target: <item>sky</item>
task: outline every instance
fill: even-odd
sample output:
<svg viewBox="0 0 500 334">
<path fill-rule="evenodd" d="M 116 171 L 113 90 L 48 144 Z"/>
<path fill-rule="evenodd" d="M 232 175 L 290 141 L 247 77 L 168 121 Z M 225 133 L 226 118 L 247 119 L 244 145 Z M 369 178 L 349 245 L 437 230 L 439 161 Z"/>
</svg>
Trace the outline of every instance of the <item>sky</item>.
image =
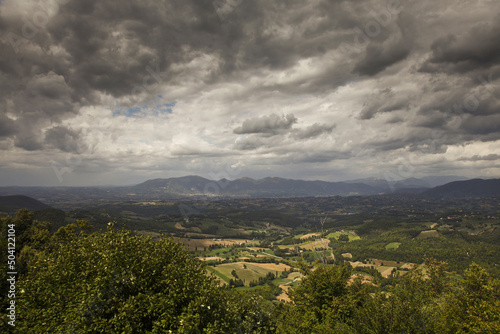
<svg viewBox="0 0 500 334">
<path fill-rule="evenodd" d="M 433 175 L 456 175 L 470 177 L 500 177 L 500 1 L 496 0 L 334 0 L 275 0 L 99 0 L 0 0 L 0 186 L 90 186 L 138 184 L 148 179 L 198 175 L 211 179 L 273 176 L 297 179 L 335 181 L 372 177 L 392 180 Z"/>
</svg>

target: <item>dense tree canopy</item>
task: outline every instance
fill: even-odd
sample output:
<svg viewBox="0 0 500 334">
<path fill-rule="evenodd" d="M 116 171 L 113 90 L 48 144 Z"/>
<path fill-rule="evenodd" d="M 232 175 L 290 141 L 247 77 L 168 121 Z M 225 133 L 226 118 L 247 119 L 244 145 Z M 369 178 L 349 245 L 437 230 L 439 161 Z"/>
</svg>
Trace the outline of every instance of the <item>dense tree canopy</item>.
<svg viewBox="0 0 500 334">
<path fill-rule="evenodd" d="M 21 232 L 30 230 L 31 243 L 27 243 L 20 252 L 20 259 L 26 262 L 26 268 L 18 281 L 17 316 L 16 327 L 7 326 L 5 317 L 1 326 L 6 330 L 23 333 L 167 333 L 209 333 L 252 332 L 256 330 L 266 334 L 271 317 L 269 309 L 261 305 L 261 299 L 253 296 L 244 299 L 236 298 L 207 275 L 203 265 L 193 257 L 181 245 L 166 237 L 158 241 L 123 230 L 118 231 L 110 227 L 107 232 L 88 234 L 84 231 L 88 229 L 86 222 L 80 221 L 78 226 L 73 224 L 60 228 L 54 235 L 37 234 L 39 223 L 32 221 L 32 216 L 23 213 L 10 222 L 16 222 Z M 45 238 L 45 242 L 37 247 L 38 241 Z M 24 222 L 31 227 L 25 229 Z"/>
<path fill-rule="evenodd" d="M 160 332 L 164 330 L 175 330 L 181 332 L 194 332 L 198 329 L 210 327 L 222 332 L 227 318 L 223 297 L 215 283 L 207 278 L 202 267 L 178 244 L 167 238 L 154 242 L 147 238 L 134 235 L 130 232 L 109 230 L 105 232 L 79 236 L 72 225 L 59 230 L 55 235 L 49 250 L 34 253 L 29 260 L 29 273 L 20 284 L 21 292 L 19 318 L 21 327 L 37 332 L 66 333 L 127 333 Z"/>
</svg>

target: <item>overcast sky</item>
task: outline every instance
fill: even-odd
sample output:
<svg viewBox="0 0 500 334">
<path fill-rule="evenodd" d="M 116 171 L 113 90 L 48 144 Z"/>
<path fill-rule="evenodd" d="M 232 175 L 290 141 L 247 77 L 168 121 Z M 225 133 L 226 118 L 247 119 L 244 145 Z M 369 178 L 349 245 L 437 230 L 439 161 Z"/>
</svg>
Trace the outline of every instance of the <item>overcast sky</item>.
<svg viewBox="0 0 500 334">
<path fill-rule="evenodd" d="M 430 175 L 500 177 L 500 2 L 496 0 L 366 0 L 332 1 L 206 0 L 0 0 L 0 185 L 95 185 L 134 184 L 150 179 L 196 174 L 210 179 L 275 176 L 299 179 L 336 181 L 369 177 L 397 179 Z"/>
</svg>

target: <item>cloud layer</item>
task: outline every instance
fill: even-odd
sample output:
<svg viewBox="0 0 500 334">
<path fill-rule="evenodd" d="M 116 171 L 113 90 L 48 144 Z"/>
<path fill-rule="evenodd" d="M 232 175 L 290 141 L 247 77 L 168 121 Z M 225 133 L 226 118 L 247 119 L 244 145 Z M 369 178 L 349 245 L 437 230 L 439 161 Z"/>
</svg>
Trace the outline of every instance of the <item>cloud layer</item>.
<svg viewBox="0 0 500 334">
<path fill-rule="evenodd" d="M 0 5 L 0 184 L 89 185 L 135 183 L 150 178 L 191 174 L 263 177 L 271 175 L 307 179 L 337 180 L 366 177 L 401 177 L 450 174 L 499 177 L 500 171 L 497 157 L 500 147 L 500 3 L 494 0 L 451 1 L 364 0 L 360 1 L 237 1 L 69 0 L 3 0 Z"/>
</svg>

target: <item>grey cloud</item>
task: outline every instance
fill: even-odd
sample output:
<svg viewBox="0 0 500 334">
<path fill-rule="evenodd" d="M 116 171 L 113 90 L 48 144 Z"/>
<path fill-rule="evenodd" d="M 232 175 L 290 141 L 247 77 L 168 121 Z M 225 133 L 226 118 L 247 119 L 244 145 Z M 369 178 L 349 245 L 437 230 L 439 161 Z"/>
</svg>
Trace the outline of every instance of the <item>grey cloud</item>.
<svg viewBox="0 0 500 334">
<path fill-rule="evenodd" d="M 27 89 L 29 94 L 40 97 L 50 99 L 58 99 L 71 93 L 71 91 L 64 81 L 64 77 L 58 75 L 51 71 L 46 74 L 39 75 L 35 75 L 27 84 Z"/>
<path fill-rule="evenodd" d="M 246 151 L 255 150 L 265 145 L 264 141 L 260 138 L 254 137 L 249 137 L 251 138 L 247 138 L 236 141 L 234 145 L 233 144 L 233 149 L 238 150 Z"/>
<path fill-rule="evenodd" d="M 247 151 L 261 149 L 271 149 L 276 153 L 285 154 L 290 150 L 287 148 L 283 148 L 282 144 L 289 142 L 288 138 L 301 141 L 315 138 L 325 133 L 331 133 L 335 127 L 334 125 L 321 124 L 317 123 L 302 129 L 292 129 L 289 134 L 289 137 L 275 134 L 281 133 L 285 128 L 292 126 L 285 123 L 280 125 L 279 130 L 274 127 L 270 130 L 266 130 L 265 134 L 270 132 L 274 135 L 268 136 L 260 136 L 255 134 L 260 134 L 263 132 L 247 132 L 248 135 L 242 138 L 238 138 L 233 146 L 233 149 Z M 247 123 L 247 130 L 269 128 L 268 126 L 261 126 L 269 123 L 263 122 L 263 118 L 259 118 L 257 122 L 261 122 L 258 127 L 251 128 L 251 126 L 256 126 L 256 122 Z M 275 124 L 280 123 L 287 119 L 286 116 L 280 118 L 278 122 L 270 122 Z M 289 121 L 293 120 L 292 115 L 287 115 L 289 120 Z M 236 129 L 242 130 L 245 125 L 245 121 L 242 127 Z M 274 114 L 269 117 L 274 118 L 278 115 L 274 115 Z M 268 118 L 264 118 L 265 121 Z"/>
<path fill-rule="evenodd" d="M 24 132 L 21 133 L 17 135 L 16 136 L 14 142 L 15 146 L 24 149 L 28 151 L 33 151 L 40 150 L 44 147 L 38 135 L 34 133 Z"/>
<path fill-rule="evenodd" d="M 412 152 L 419 152 L 429 154 L 443 153 L 447 151 L 447 146 L 456 143 L 459 137 L 459 133 L 450 133 L 449 131 L 439 130 L 432 130 L 428 128 L 418 127 L 411 127 L 405 131 L 407 132 L 392 135 L 383 139 L 373 141 L 366 146 L 368 146 L 373 148 L 375 152 L 381 152 L 392 151 L 402 149 L 406 149 Z"/>
<path fill-rule="evenodd" d="M 322 134 L 327 133 L 331 133 L 336 126 L 335 125 L 331 125 L 315 123 L 315 124 L 303 129 L 295 129 L 291 134 L 294 139 L 298 139 L 301 140 L 314 138 L 319 136 Z"/>
<path fill-rule="evenodd" d="M 401 123 L 405 120 L 402 117 L 398 116 L 393 116 L 395 117 L 391 117 L 387 122 L 387 124 L 394 124 Z"/>
<path fill-rule="evenodd" d="M 367 102 L 365 102 L 361 111 L 358 117 L 363 120 L 367 120 L 372 118 L 378 113 L 393 112 L 391 111 L 403 110 L 407 109 L 411 100 L 412 96 L 406 96 L 402 94 L 395 93 L 392 88 L 387 88 L 379 90 L 376 95 L 375 93 Z"/>
<path fill-rule="evenodd" d="M 423 88 L 425 95 L 418 105 L 418 114 L 424 116 L 432 115 L 438 112 L 442 113 L 443 117 L 448 117 L 464 115 L 475 115 L 477 116 L 490 115 L 497 113 L 500 106 L 499 100 L 500 94 L 500 89 L 495 83 L 496 78 L 491 75 L 475 75 L 474 78 L 462 78 L 459 80 L 452 78 L 445 78 L 449 83 L 441 83 L 433 84 Z"/>
<path fill-rule="evenodd" d="M 227 155 L 227 152 L 222 151 L 217 149 L 211 150 L 205 150 L 197 147 L 187 146 L 175 147 L 177 148 L 172 149 L 171 154 L 176 157 L 200 157 L 204 158 L 215 157 L 222 157 Z"/>
<path fill-rule="evenodd" d="M 414 121 L 413 125 L 418 127 L 435 128 L 442 128 L 447 124 L 448 120 L 444 115 L 438 112 L 433 112 L 435 113 L 430 113 L 424 117 L 422 117 Z"/>
<path fill-rule="evenodd" d="M 489 154 L 484 156 L 476 155 L 475 155 L 471 157 L 466 157 L 458 159 L 458 160 L 463 161 L 493 161 L 500 160 L 500 155 L 496 154 Z"/>
<path fill-rule="evenodd" d="M 345 63 L 341 63 L 329 66 L 325 66 L 322 70 L 322 72 L 312 77 L 302 78 L 292 82 L 282 83 L 275 83 L 271 85 L 267 85 L 262 87 L 256 87 L 255 90 L 259 92 L 279 91 L 292 96 L 299 94 L 326 94 L 335 90 L 340 87 L 355 83 L 360 80 L 359 75 L 351 73 L 347 64 L 347 60 Z"/>
<path fill-rule="evenodd" d="M 328 162 L 338 160 L 343 160 L 351 158 L 353 156 L 348 152 L 343 152 L 333 151 L 331 152 L 294 152 L 292 156 L 288 160 L 294 163 L 317 163 Z M 287 163 L 284 160 L 283 163 Z"/>
<path fill-rule="evenodd" d="M 271 157 L 266 157 L 265 162 L 267 164 L 272 164 L 277 165 L 284 166 L 292 164 L 308 164 L 325 163 L 337 160 L 344 160 L 348 159 L 352 157 L 352 152 L 346 152 L 333 150 L 329 151 L 300 150 L 294 150 L 293 147 L 289 147 L 285 148 L 282 148 L 277 151 L 273 151 L 273 153 L 278 153 Z"/>
<path fill-rule="evenodd" d="M 273 114 L 264 116 L 248 119 L 243 122 L 241 126 L 234 129 L 232 133 L 239 134 L 253 134 L 258 133 L 263 134 L 274 135 L 282 132 L 291 128 L 293 124 L 297 123 L 297 118 L 293 114 L 289 114 L 280 116 L 276 114 Z"/>
<path fill-rule="evenodd" d="M 368 144 L 369 146 L 373 148 L 377 151 L 391 151 L 403 148 L 407 146 L 408 144 L 409 143 L 399 138 L 390 138 L 392 139 L 387 139 L 375 141 Z"/>
<path fill-rule="evenodd" d="M 233 149 L 247 151 L 256 150 L 260 153 L 278 153 L 280 154 L 285 153 L 288 151 L 283 152 L 279 151 L 283 149 L 283 144 L 287 143 L 287 137 L 282 135 L 277 135 L 265 136 L 254 134 L 246 135 L 242 138 L 241 137 L 236 140 L 233 146 Z"/>
<path fill-rule="evenodd" d="M 87 146 L 82 140 L 81 131 L 74 130 L 63 126 L 56 126 L 46 131 L 45 136 L 45 144 L 49 147 L 55 148 L 65 152 L 77 153 L 81 153 L 85 150 Z"/>
<path fill-rule="evenodd" d="M 458 92 L 450 91 L 451 87 L 449 87 L 445 90 L 440 91 L 435 89 L 434 87 L 425 88 L 430 92 L 434 92 L 434 94 L 429 94 L 429 96 L 419 104 L 418 110 L 418 114 L 426 116 L 434 113 L 438 111 L 451 114 L 460 114 L 460 111 L 456 110 L 464 100 L 464 96 Z M 459 88 L 464 84 L 460 83 L 456 83 L 455 90 L 460 89 L 461 92 L 463 88 Z"/>
</svg>

